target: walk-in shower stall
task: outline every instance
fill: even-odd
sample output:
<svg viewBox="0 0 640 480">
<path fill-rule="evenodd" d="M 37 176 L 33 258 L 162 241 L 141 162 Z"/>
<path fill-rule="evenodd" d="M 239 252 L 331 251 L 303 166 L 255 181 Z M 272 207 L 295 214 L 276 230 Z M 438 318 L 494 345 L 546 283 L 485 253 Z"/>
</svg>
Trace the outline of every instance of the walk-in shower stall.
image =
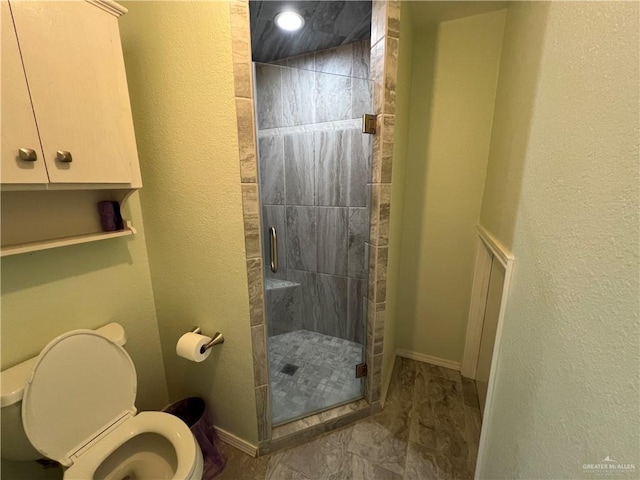
<svg viewBox="0 0 640 480">
<path fill-rule="evenodd" d="M 262 212 L 262 231 L 265 272 L 265 297 L 272 422 L 277 425 L 361 398 L 365 382 L 356 373 L 358 364 L 363 364 L 366 338 L 367 277 L 372 136 L 362 132 L 362 115 L 373 111 L 372 88 L 369 81 L 369 42 L 364 40 L 268 63 L 254 63 L 260 195 Z"/>
</svg>

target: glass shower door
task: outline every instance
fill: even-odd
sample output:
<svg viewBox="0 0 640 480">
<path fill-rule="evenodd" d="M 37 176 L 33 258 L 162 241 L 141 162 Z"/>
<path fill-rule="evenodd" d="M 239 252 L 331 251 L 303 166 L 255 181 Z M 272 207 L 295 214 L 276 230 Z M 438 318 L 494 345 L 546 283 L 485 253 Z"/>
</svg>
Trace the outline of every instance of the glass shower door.
<svg viewBox="0 0 640 480">
<path fill-rule="evenodd" d="M 364 361 L 366 334 L 367 245 L 369 233 L 369 191 L 372 137 L 362 133 L 362 114 L 372 112 L 371 86 L 367 76 L 341 75 L 316 71 L 299 58 L 295 64 L 306 68 L 255 63 L 259 165 L 264 245 L 265 285 L 272 419 L 274 426 L 363 397 L 363 378 L 356 378 L 356 366 Z"/>
</svg>

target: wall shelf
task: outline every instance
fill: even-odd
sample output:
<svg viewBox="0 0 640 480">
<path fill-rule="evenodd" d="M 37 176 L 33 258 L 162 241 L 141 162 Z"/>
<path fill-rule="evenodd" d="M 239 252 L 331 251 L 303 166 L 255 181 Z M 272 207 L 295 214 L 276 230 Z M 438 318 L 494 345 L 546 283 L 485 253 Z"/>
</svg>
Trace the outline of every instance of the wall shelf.
<svg viewBox="0 0 640 480">
<path fill-rule="evenodd" d="M 35 242 L 18 245 L 14 245 L 3 247 L 0 251 L 0 257 L 15 255 L 49 249 L 104 240 L 114 238 L 122 237 L 137 234 L 136 230 L 129 221 L 125 221 L 125 228 L 119 231 L 94 233 L 63 238 L 54 239 Z"/>
</svg>

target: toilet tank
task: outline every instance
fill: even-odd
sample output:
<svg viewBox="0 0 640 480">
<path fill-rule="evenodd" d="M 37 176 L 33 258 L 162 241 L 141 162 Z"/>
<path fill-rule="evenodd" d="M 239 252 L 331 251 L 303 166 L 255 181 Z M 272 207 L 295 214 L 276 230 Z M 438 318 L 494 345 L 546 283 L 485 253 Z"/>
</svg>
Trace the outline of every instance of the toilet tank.
<svg viewBox="0 0 640 480">
<path fill-rule="evenodd" d="M 33 357 L 0 373 L 0 425 L 1 445 L 0 456 L 5 459 L 16 461 L 31 461 L 43 457 L 31 444 L 26 435 L 22 422 L 22 397 L 24 389 L 37 357 Z M 122 347 L 126 342 L 126 335 L 122 326 L 117 323 L 109 323 L 95 331 Z"/>
</svg>

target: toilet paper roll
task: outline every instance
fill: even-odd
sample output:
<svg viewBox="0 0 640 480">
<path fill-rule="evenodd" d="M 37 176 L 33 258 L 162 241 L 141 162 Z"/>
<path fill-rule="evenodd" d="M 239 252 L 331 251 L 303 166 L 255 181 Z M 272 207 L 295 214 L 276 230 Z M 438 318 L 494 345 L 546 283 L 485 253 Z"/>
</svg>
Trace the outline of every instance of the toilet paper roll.
<svg viewBox="0 0 640 480">
<path fill-rule="evenodd" d="M 176 353 L 180 356 L 191 361 L 200 362 L 204 361 L 211 353 L 211 349 L 203 350 L 204 345 L 211 341 L 211 338 L 206 336 L 191 332 L 188 332 L 181 336 L 177 343 L 176 349 Z"/>
</svg>

